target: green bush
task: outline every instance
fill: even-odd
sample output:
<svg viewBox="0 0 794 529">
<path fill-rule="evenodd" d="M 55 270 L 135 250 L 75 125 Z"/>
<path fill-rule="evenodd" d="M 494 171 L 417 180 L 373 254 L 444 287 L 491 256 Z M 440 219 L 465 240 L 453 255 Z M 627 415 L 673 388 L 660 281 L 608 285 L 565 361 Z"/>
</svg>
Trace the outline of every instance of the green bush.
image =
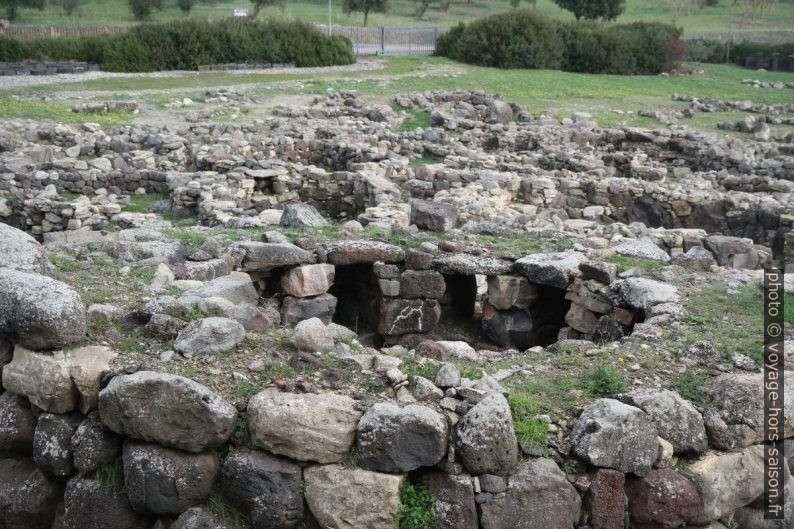
<svg viewBox="0 0 794 529">
<path fill-rule="evenodd" d="M 467 63 L 504 68 L 531 68 L 560 69 L 573 72 L 619 74 L 657 74 L 672 68 L 686 55 L 680 38 L 682 30 L 662 23 L 605 24 L 561 22 L 546 18 L 527 11 L 516 11 L 482 18 L 468 25 L 458 24 L 440 38 L 436 54 Z"/>
<path fill-rule="evenodd" d="M 720 63 L 724 62 L 725 56 L 725 46 L 722 42 L 714 40 L 697 39 L 687 41 L 687 55 L 689 60 L 697 62 L 710 63 Z"/>
<path fill-rule="evenodd" d="M 432 507 L 436 499 L 430 491 L 428 487 L 428 480 L 425 478 L 415 485 L 408 481 L 400 487 L 400 496 L 401 504 L 396 515 L 396 520 L 400 529 L 434 529 L 438 526 L 433 513 Z"/>
<path fill-rule="evenodd" d="M 42 39 L 23 41 L 0 36 L 0 60 L 10 62 L 28 60 L 81 61 L 97 63 L 106 71 L 137 72 L 172 70 L 195 70 L 199 65 L 231 63 L 292 63 L 299 67 L 350 64 L 355 61 L 350 41 L 340 36 L 329 37 L 314 29 L 311 25 L 295 21 L 269 21 L 263 22 L 231 20 L 213 23 L 197 20 L 180 20 L 161 24 L 141 24 L 125 33 L 93 37 Z"/>
<path fill-rule="evenodd" d="M 604 365 L 599 365 L 585 378 L 585 389 L 587 394 L 592 397 L 609 397 L 622 392 L 626 386 L 625 380 L 618 370 L 612 367 Z"/>
</svg>

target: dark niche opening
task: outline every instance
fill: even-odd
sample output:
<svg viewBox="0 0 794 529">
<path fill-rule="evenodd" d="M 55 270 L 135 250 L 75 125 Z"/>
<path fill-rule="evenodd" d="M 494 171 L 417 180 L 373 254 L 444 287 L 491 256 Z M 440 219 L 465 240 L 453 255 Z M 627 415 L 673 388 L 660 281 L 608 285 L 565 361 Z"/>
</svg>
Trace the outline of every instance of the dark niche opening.
<svg viewBox="0 0 794 529">
<path fill-rule="evenodd" d="M 549 286 L 538 285 L 539 296 L 536 302 L 531 305 L 529 309 L 533 324 L 532 341 L 530 347 L 538 345 L 545 347 L 557 341 L 559 332 L 562 328 L 566 326 L 565 317 L 570 308 L 571 302 L 565 298 L 565 290 Z"/>
<path fill-rule="evenodd" d="M 354 331 L 360 336 L 374 332 L 378 326 L 380 292 L 378 280 L 369 264 L 356 264 L 352 265 L 336 265 L 334 283 L 328 292 L 337 298 L 336 310 L 333 318 L 333 322 L 343 325 Z"/>
<path fill-rule="evenodd" d="M 442 306 L 442 318 L 447 322 L 451 324 L 465 324 L 470 322 L 475 316 L 475 308 L 477 301 L 477 285 L 476 276 L 470 275 L 444 275 L 446 287 L 445 292 L 440 302 Z"/>
</svg>

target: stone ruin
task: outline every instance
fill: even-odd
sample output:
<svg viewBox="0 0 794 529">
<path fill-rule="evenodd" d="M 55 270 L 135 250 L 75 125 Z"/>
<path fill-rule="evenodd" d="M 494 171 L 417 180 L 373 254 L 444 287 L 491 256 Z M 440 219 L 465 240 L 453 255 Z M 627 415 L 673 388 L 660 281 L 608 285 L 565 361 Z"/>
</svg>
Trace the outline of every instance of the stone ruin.
<svg viewBox="0 0 794 529">
<path fill-rule="evenodd" d="M 394 133 L 405 115 L 388 106 L 367 104 L 353 92 L 331 92 L 303 108 L 283 107 L 276 117 L 244 124 L 192 122 L 176 126 L 68 126 L 8 120 L 0 136 L 0 528 L 222 528 L 229 521 L 204 506 L 225 501 L 255 528 L 398 529 L 404 486 L 410 481 L 424 483 L 434 497 L 430 510 L 441 529 L 594 529 L 723 528 L 733 522 L 750 529 L 761 528 L 763 445 L 761 374 L 744 354 L 706 383 L 706 408 L 656 384 L 593 400 L 566 417 L 536 416 L 548 428 L 544 445 L 518 438 L 504 380 L 522 371 L 521 365 L 471 379 L 458 368 L 461 361 L 483 366 L 538 354 L 593 356 L 602 344 L 654 344 L 678 329 L 686 314 L 676 272 L 713 280 L 725 274 L 752 275 L 783 258 L 789 271 L 794 267 L 794 159 L 789 141 L 725 139 L 676 127 L 657 132 L 631 128 L 600 129 L 585 113 L 560 121 L 550 115 L 532 116 L 518 106 L 479 92 L 406 94 L 395 98 L 400 108 L 429 113 L 432 127 Z M 277 378 L 239 402 L 167 369 L 170 361 L 204 358 L 209 372 L 218 356 L 286 328 L 296 361 L 321 366 L 333 352 L 342 367 L 329 382 Z M 132 310 L 109 304 L 85 305 L 77 291 L 57 279 L 46 251 L 113 258 L 127 267 L 157 266 L 153 276 L 133 287 L 147 293 Z M 125 333 L 127 325 L 173 348 L 151 359 L 128 358 L 105 343 L 86 343 L 87 327 Z M 721 361 L 712 343 L 697 341 L 682 354 L 685 365 L 710 366 Z M 370 374 L 384 391 L 376 399 L 344 386 L 344 373 Z M 651 279 L 638 267 L 622 270 L 610 259 L 616 257 L 668 267 L 672 272 Z M 146 212 L 125 212 L 137 195 L 162 195 Z M 167 235 L 176 229 L 203 239 L 193 247 Z M 416 363 L 439 367 L 434 375 L 405 374 Z M 267 360 L 255 357 L 248 371 L 259 374 Z M 229 240 L 214 235 L 247 232 L 251 236 Z M 787 451 L 794 432 L 786 415 Z M 720 105 L 693 103 L 693 113 Z M 231 380 L 248 382 L 248 374 L 232 372 Z M 464 329 L 474 329 L 477 338 L 461 339 Z M 786 510 L 794 509 L 794 497 L 787 491 Z M 180 219 L 194 219 L 199 226 L 183 227 Z"/>
</svg>

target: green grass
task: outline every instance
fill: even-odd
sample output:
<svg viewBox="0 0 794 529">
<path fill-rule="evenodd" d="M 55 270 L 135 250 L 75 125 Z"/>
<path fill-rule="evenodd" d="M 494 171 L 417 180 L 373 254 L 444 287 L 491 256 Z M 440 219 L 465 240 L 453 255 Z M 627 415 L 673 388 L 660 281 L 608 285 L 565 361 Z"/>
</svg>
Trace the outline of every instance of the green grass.
<svg viewBox="0 0 794 529">
<path fill-rule="evenodd" d="M 145 213 L 151 205 L 161 200 L 170 200 L 170 193 L 158 193 L 160 194 L 130 195 L 130 204 L 122 209 L 124 210 L 122 211 L 134 213 Z"/>
<path fill-rule="evenodd" d="M 427 477 L 423 480 L 416 484 L 409 482 L 404 483 L 400 488 L 400 498 L 401 504 L 396 515 L 396 520 L 400 529 L 433 529 L 438 527 L 432 508 L 437 498 L 430 492 L 427 483 Z"/>
<path fill-rule="evenodd" d="M 31 100 L 20 100 L 10 97 L 0 97 L 0 119 L 17 118 L 22 118 L 40 120 L 48 120 L 66 123 L 97 123 L 104 126 L 122 125 L 131 122 L 134 115 L 130 112 L 115 112 L 103 114 L 84 114 L 72 112 L 70 105 L 55 102 Z"/>
<path fill-rule="evenodd" d="M 519 442 L 520 443 L 528 441 L 543 446 L 546 442 L 545 438 L 548 431 L 548 425 L 544 422 L 533 418 L 541 412 L 541 405 L 537 400 L 519 393 L 515 393 L 508 396 L 508 401 L 513 419 L 515 432 Z"/>
<path fill-rule="evenodd" d="M 48 257 L 50 261 L 60 272 L 65 273 L 72 273 L 81 271 L 82 267 L 78 263 L 73 260 L 63 256 L 57 253 L 50 253 Z"/>
<path fill-rule="evenodd" d="M 409 115 L 394 132 L 409 132 L 414 130 L 417 128 L 426 128 L 431 126 L 431 121 L 429 112 L 420 110 L 405 110 Z M 397 112 L 401 110 L 400 106 L 394 105 L 394 108 Z"/>
<path fill-rule="evenodd" d="M 626 381 L 619 371 L 613 367 L 605 365 L 597 365 L 594 370 L 589 373 L 584 382 L 584 386 L 586 394 L 592 397 L 609 397 L 624 391 L 626 387 Z"/>
<path fill-rule="evenodd" d="M 17 23 L 29 25 L 64 26 L 132 24 L 134 21 L 124 0 L 87 0 L 72 17 L 66 17 L 57 2 L 48 3 L 43 11 L 21 8 Z M 432 5 L 419 23 L 426 25 L 448 26 L 485 15 L 510 10 L 508 0 L 455 0 L 445 12 L 438 4 Z M 791 32 L 794 25 L 794 4 L 778 3 L 763 18 L 753 19 L 744 16 L 740 9 L 736 8 L 733 30 L 740 35 L 772 31 Z M 680 16 L 677 23 L 690 35 L 727 32 L 731 0 L 721 0 L 717 6 L 692 10 L 689 16 Z M 290 18 L 327 24 L 328 16 L 328 4 L 322 0 L 288 1 L 284 9 L 272 8 L 263 10 L 259 17 Z M 618 20 L 622 22 L 643 21 L 671 22 L 671 10 L 668 2 L 657 0 L 627 0 L 625 13 Z M 416 0 L 392 0 L 388 13 L 370 13 L 369 26 L 388 25 L 416 25 Z M 230 0 L 197 2 L 190 16 L 205 19 L 231 16 L 234 7 L 251 7 L 249 2 Z M 333 23 L 337 25 L 363 25 L 363 15 L 359 13 L 344 13 L 341 0 L 333 0 Z M 539 13 L 556 18 L 573 20 L 572 14 L 559 8 L 550 0 L 538 0 L 537 9 Z M 152 20 L 161 21 L 183 18 L 174 1 L 167 1 L 165 10 L 153 13 Z"/>
<path fill-rule="evenodd" d="M 663 262 L 653 260 L 615 255 L 608 258 L 608 261 L 616 265 L 619 273 L 622 273 L 630 269 L 637 268 L 649 273 L 649 275 L 658 275 L 661 269 L 665 266 Z"/>
<path fill-rule="evenodd" d="M 702 388 L 706 385 L 706 379 L 704 375 L 691 371 L 687 371 L 673 379 L 672 388 L 678 392 L 682 397 L 700 406 L 705 406 L 705 395 Z"/>
<path fill-rule="evenodd" d="M 94 474 L 95 479 L 116 493 L 123 491 L 125 486 L 124 482 L 123 465 L 121 459 L 117 459 L 110 463 L 103 463 L 98 466 Z"/>
</svg>

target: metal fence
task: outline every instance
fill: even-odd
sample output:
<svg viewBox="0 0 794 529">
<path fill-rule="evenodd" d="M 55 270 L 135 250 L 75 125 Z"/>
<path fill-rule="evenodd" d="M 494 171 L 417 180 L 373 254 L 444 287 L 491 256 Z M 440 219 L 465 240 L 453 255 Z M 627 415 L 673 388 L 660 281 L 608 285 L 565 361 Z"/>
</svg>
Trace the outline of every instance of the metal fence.
<svg viewBox="0 0 794 529">
<path fill-rule="evenodd" d="M 127 32 L 131 26 L 97 26 L 75 27 L 23 26 L 19 27 L 13 26 L 0 30 L 0 35 L 23 39 L 66 37 L 87 37 L 100 35 L 104 35 Z"/>
<path fill-rule="evenodd" d="M 343 26 L 332 25 L 331 34 L 347 37 L 351 41 L 355 55 L 382 55 L 386 56 L 407 55 L 431 55 L 435 50 L 438 38 L 444 31 L 439 27 L 409 27 L 391 26 L 369 27 Z M 316 24 L 317 29 L 325 33 L 328 33 L 328 26 L 323 24 Z"/>
</svg>

